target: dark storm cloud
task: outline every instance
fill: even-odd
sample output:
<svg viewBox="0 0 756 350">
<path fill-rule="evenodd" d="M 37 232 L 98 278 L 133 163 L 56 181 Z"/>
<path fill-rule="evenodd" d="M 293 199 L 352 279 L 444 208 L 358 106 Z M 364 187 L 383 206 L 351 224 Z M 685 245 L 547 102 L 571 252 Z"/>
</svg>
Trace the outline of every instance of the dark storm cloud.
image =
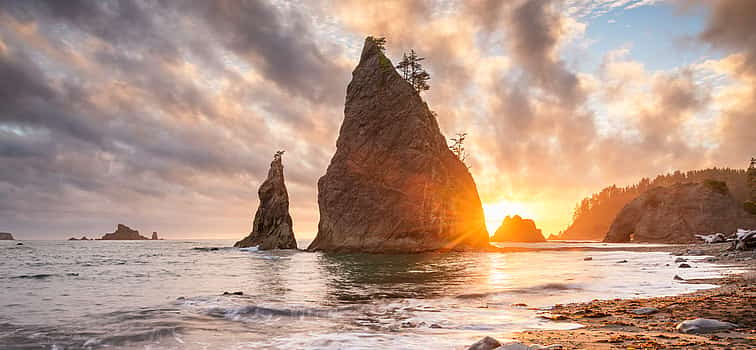
<svg viewBox="0 0 756 350">
<path fill-rule="evenodd" d="M 733 68 L 735 77 L 748 87 L 748 92 L 733 106 L 724 110 L 719 122 L 719 137 L 720 143 L 717 153 L 717 157 L 735 162 L 739 161 L 745 163 L 751 157 L 756 156 L 756 99 L 756 22 L 753 17 L 756 12 L 756 1 L 719 0 L 703 3 L 712 7 L 712 12 L 705 29 L 698 37 L 704 42 L 714 47 L 735 55 L 742 55 L 743 59 Z"/>
<path fill-rule="evenodd" d="M 712 13 L 707 23 L 705 30 L 699 35 L 700 39 L 715 47 L 728 50 L 745 53 L 747 57 L 746 68 L 756 73 L 756 22 L 753 15 L 756 14 L 756 2 L 752 1 L 730 0 L 715 0 L 705 2 L 705 4 L 712 6 Z"/>
<path fill-rule="evenodd" d="M 547 0 L 530 0 L 517 7 L 511 12 L 509 28 L 512 52 L 514 57 L 532 77 L 539 86 L 559 96 L 562 102 L 571 106 L 583 102 L 585 96 L 580 87 L 576 75 L 565 68 L 565 64 L 557 56 L 556 49 L 562 34 L 562 19 L 561 15 L 554 6 L 554 2 Z"/>
<path fill-rule="evenodd" d="M 267 77 L 294 94 L 303 96 L 312 100 L 339 103 L 344 91 L 340 77 L 344 77 L 347 70 L 335 64 L 333 58 L 323 53 L 321 46 L 329 45 L 324 42 L 318 42 L 311 34 L 310 24 L 303 14 L 293 11 L 283 11 L 266 2 L 253 0 L 249 1 L 222 0 L 218 1 L 195 1 L 188 7 L 194 15 L 205 20 L 225 46 L 248 60 L 264 73 Z"/>
<path fill-rule="evenodd" d="M 289 154 L 306 156 L 303 167 L 288 168 L 292 199 L 303 201 L 312 199 L 312 186 L 327 163 L 339 107 L 332 102 L 342 102 L 347 70 L 337 65 L 338 57 L 326 57 L 305 18 L 292 9 L 286 12 L 264 2 L 58 1 L 11 1 L 0 4 L 0 163 L 0 188 L 6 204 L 0 211 L 0 219 L 9 230 L 43 230 L 111 223 L 121 216 L 145 223 L 178 218 L 171 211 L 196 211 L 195 217 L 212 216 L 203 223 L 175 222 L 171 226 L 202 227 L 224 217 L 227 205 L 236 205 L 230 212 L 246 214 L 230 218 L 247 227 L 247 212 L 256 203 L 256 181 L 265 175 L 273 151 L 288 147 Z M 165 201 L 172 207 L 151 211 L 137 210 Z M 250 80 L 243 75 L 251 69 L 263 78 Z M 334 121 L 324 120 L 325 131 L 316 118 L 333 115 Z M 99 213 L 100 219 L 86 219 L 83 213 Z M 290 131 L 269 125 L 270 117 Z M 310 145 L 299 145 L 304 138 L 312 141 Z M 51 213 L 60 213 L 43 221 Z"/>
</svg>

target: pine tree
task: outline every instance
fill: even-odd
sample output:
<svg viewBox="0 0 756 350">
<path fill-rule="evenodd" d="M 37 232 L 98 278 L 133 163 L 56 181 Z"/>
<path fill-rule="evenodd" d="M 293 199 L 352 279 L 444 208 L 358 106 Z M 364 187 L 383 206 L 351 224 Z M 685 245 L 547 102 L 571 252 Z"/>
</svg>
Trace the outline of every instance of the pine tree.
<svg viewBox="0 0 756 350">
<path fill-rule="evenodd" d="M 428 80 L 430 80 L 430 75 L 425 70 L 420 62 L 426 58 L 419 57 L 412 48 L 409 53 L 410 54 L 404 53 L 401 61 L 396 66 L 403 78 L 410 83 L 411 86 L 419 93 L 426 90 L 429 90 Z"/>
<path fill-rule="evenodd" d="M 379 49 L 381 52 L 385 52 L 385 47 L 386 41 L 385 37 L 374 37 L 370 36 L 369 39 L 372 40 Z"/>
<path fill-rule="evenodd" d="M 459 160 L 469 168 L 471 166 L 467 164 L 467 160 L 468 154 L 465 149 L 464 144 L 467 134 L 466 132 L 458 132 L 456 138 L 451 138 L 450 140 L 451 144 L 449 148 Z"/>
</svg>

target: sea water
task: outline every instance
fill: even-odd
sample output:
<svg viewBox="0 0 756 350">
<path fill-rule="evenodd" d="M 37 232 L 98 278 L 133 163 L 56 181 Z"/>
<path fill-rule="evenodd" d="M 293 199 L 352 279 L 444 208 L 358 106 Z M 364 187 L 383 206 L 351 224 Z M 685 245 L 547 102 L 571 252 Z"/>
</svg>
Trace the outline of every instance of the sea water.
<svg viewBox="0 0 756 350">
<path fill-rule="evenodd" d="M 583 246 L 621 249 L 616 251 L 546 251 L 503 253 L 459 253 L 407 255 L 331 254 L 296 251 L 261 251 L 230 248 L 232 241 L 52 241 L 0 242 L 0 349 L 461 349 L 487 334 L 504 340 L 516 330 L 579 328 L 577 324 L 553 322 L 537 316 L 556 303 L 580 302 L 594 299 L 627 298 L 673 295 L 715 286 L 704 284 L 689 284 L 673 279 L 676 274 L 686 279 L 716 277 L 735 270 L 695 260 L 691 269 L 678 269 L 670 253 L 621 251 L 629 245 L 590 243 L 513 244 L 517 246 L 553 248 Z M 222 295 L 241 291 L 242 295 Z"/>
</svg>

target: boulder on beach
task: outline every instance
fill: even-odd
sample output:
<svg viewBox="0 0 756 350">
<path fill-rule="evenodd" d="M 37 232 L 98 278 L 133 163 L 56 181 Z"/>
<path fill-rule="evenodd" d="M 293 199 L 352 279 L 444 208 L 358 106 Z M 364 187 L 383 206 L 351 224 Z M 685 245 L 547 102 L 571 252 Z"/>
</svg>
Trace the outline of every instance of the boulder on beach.
<svg viewBox="0 0 756 350">
<path fill-rule="evenodd" d="M 492 350 L 497 348 L 501 346 L 500 342 L 492 337 L 486 336 L 480 340 L 470 346 L 467 350 Z"/>
<path fill-rule="evenodd" d="M 530 219 L 522 219 L 518 214 L 513 216 L 506 216 L 500 226 L 490 240 L 493 242 L 544 242 L 546 241 L 543 236 L 541 230 L 537 228 L 534 221 Z"/>
<path fill-rule="evenodd" d="M 735 324 L 712 319 L 700 318 L 683 321 L 676 326 L 676 328 L 679 332 L 686 333 L 693 333 L 697 334 L 702 333 L 709 333 L 721 331 L 739 327 Z"/>
<path fill-rule="evenodd" d="M 235 243 L 234 247 L 242 248 L 257 247 L 261 250 L 278 249 L 297 249 L 297 243 L 293 232 L 292 219 L 289 213 L 289 200 L 283 172 L 282 157 L 283 152 L 279 151 L 275 155 L 270 167 L 267 177 L 258 190 L 260 203 L 254 218 L 252 232 L 245 238 Z"/>
<path fill-rule="evenodd" d="M 466 165 L 449 149 L 446 138 L 442 135 L 435 115 L 412 86 L 400 76 L 375 39 L 369 36 L 365 41 L 360 60 L 348 85 L 344 117 L 336 145 L 337 149 L 324 175 L 318 182 L 318 199 L 320 218 L 317 236 L 307 249 L 314 251 L 405 253 L 444 250 L 475 250 L 490 249 L 481 203 L 475 183 Z"/>
<path fill-rule="evenodd" d="M 4 232 L 0 232 L 0 240 L 15 240 L 11 233 Z"/>
<path fill-rule="evenodd" d="M 118 224 L 115 232 L 111 233 L 107 233 L 102 236 L 101 240 L 148 240 L 148 238 L 140 235 L 138 230 L 134 230 L 127 226 L 122 224 Z"/>
<path fill-rule="evenodd" d="M 696 235 L 721 232 L 733 233 L 739 227 L 756 228 L 756 216 L 746 213 L 738 201 L 731 196 L 725 183 L 716 181 L 708 181 L 701 183 L 676 184 L 669 187 L 657 187 L 649 190 L 626 205 L 615 218 L 604 240 L 606 242 L 644 242 L 667 243 L 695 243 L 700 241 Z"/>
<path fill-rule="evenodd" d="M 735 249 L 739 250 L 743 250 L 756 249 L 756 230 L 752 230 L 738 229 L 736 233 L 736 240 L 734 246 Z"/>
</svg>

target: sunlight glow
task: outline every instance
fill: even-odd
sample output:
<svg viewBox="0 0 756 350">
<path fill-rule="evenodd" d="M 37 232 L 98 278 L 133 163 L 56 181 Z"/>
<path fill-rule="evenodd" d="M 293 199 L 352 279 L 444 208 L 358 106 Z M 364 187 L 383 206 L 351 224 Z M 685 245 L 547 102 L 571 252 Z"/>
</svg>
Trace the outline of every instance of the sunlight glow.
<svg viewBox="0 0 756 350">
<path fill-rule="evenodd" d="M 503 200 L 495 203 L 486 203 L 482 204 L 484 212 L 486 225 L 490 235 L 493 235 L 496 230 L 507 215 L 513 216 L 514 215 L 519 215 L 524 218 L 534 219 L 533 214 L 524 203 Z"/>
</svg>

